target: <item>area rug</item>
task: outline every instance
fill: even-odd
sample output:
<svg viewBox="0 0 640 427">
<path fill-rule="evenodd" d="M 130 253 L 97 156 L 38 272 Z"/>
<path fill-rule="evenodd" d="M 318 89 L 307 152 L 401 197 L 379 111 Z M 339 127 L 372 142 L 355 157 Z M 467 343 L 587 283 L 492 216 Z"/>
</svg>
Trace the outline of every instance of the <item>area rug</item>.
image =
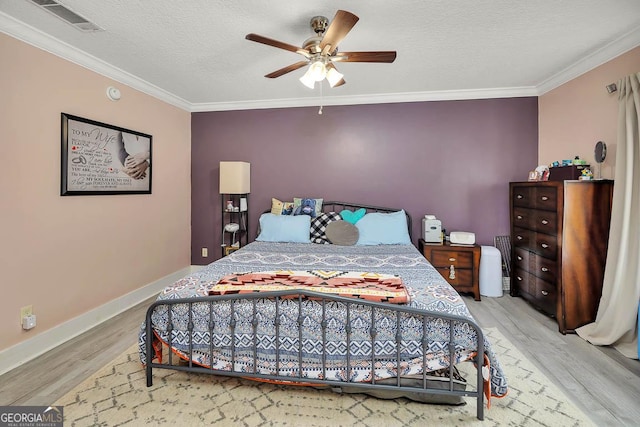
<svg viewBox="0 0 640 427">
<path fill-rule="evenodd" d="M 496 329 L 489 328 L 485 330 L 506 374 L 511 389 L 505 398 L 491 400 L 491 409 L 485 409 L 485 421 L 476 419 L 476 402 L 474 398 L 467 398 L 467 404 L 460 406 L 431 405 L 413 402 L 406 399 L 382 400 L 360 394 L 337 394 L 330 391 L 303 387 L 274 385 L 235 378 L 195 374 L 159 369 L 154 370 L 153 386 L 147 388 L 144 370 L 139 361 L 136 345 L 94 374 L 55 403 L 64 406 L 65 426 L 122 426 L 163 425 L 198 426 L 206 425 L 229 426 L 359 426 L 367 427 L 419 426 L 594 426 L 588 417 L 569 401 L 567 397 Z M 473 378 L 475 370 L 470 363 L 463 363 L 468 367 L 461 369 L 468 378 Z"/>
</svg>

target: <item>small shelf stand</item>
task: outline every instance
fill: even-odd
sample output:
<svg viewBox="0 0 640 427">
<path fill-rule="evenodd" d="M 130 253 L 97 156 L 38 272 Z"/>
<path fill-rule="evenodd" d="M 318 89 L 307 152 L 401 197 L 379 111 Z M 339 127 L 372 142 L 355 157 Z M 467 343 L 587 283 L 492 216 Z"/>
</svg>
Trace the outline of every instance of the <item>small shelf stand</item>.
<svg viewBox="0 0 640 427">
<path fill-rule="evenodd" d="M 222 240 L 221 249 L 223 257 L 248 244 L 248 193 L 243 194 L 221 194 L 221 208 L 222 212 L 221 231 Z"/>
</svg>

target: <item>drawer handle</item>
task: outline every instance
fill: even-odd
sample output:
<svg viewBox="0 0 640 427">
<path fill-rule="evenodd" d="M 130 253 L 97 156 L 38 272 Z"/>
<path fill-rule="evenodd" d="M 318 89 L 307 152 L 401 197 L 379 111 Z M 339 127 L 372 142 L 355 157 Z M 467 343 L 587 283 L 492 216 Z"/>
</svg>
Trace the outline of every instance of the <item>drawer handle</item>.
<svg viewBox="0 0 640 427">
<path fill-rule="evenodd" d="M 543 296 L 548 296 L 549 294 L 549 292 L 544 290 L 541 291 L 541 292 Z"/>
<path fill-rule="evenodd" d="M 542 267 L 541 270 L 543 272 L 547 272 L 550 270 L 546 267 Z"/>
<path fill-rule="evenodd" d="M 523 258 L 521 256 L 517 256 L 517 258 L 520 262 Z"/>
<path fill-rule="evenodd" d="M 450 262 L 455 262 L 456 260 L 457 259 L 452 257 L 450 258 L 449 259 Z"/>
<path fill-rule="evenodd" d="M 547 201 L 549 198 L 546 196 L 542 196 L 541 199 L 543 201 Z"/>
<path fill-rule="evenodd" d="M 524 218 L 520 215 L 518 215 L 517 218 L 518 220 L 522 220 Z"/>
<path fill-rule="evenodd" d="M 541 243 L 541 247 L 544 249 L 550 248 L 549 247 L 549 245 L 545 243 Z"/>
<path fill-rule="evenodd" d="M 519 194 L 515 197 L 518 199 L 523 199 L 523 196 Z"/>
<path fill-rule="evenodd" d="M 519 235 L 518 235 L 515 237 L 519 240 L 523 240 L 523 237 Z"/>
<path fill-rule="evenodd" d="M 456 278 L 455 269 L 453 265 L 451 265 L 450 268 L 449 279 L 453 279 L 452 280 Z"/>
<path fill-rule="evenodd" d="M 548 220 L 544 219 L 542 221 L 541 219 L 541 223 L 544 225 L 546 225 L 550 222 Z"/>
</svg>

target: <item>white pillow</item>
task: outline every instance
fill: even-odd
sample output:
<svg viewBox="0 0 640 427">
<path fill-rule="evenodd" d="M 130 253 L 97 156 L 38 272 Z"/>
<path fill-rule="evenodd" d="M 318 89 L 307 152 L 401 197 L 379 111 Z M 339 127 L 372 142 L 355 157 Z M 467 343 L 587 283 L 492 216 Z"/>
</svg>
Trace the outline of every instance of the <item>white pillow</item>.
<svg viewBox="0 0 640 427">
<path fill-rule="evenodd" d="M 405 211 L 401 210 L 393 213 L 368 213 L 355 224 L 359 232 L 359 236 L 357 245 L 371 245 L 394 244 L 411 244 L 411 240 L 409 236 Z"/>
<path fill-rule="evenodd" d="M 311 217 L 307 215 L 294 216 L 284 215 L 277 215 L 270 213 L 263 213 L 259 219 L 260 227 L 260 233 L 256 241 L 276 242 L 310 243 L 310 225 Z"/>
</svg>

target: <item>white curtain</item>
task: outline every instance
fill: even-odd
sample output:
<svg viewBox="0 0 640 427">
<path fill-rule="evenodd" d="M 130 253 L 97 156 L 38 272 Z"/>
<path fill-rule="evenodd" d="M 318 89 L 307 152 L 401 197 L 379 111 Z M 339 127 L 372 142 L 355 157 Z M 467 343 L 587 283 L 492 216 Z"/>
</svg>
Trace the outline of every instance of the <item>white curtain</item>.
<svg viewBox="0 0 640 427">
<path fill-rule="evenodd" d="M 577 334 L 594 345 L 612 345 L 625 356 L 638 359 L 638 310 L 640 295 L 640 112 L 640 73 L 636 73 L 619 80 L 619 105 L 617 150 L 611 224 L 602 295 L 595 322 L 577 329 Z"/>
</svg>

